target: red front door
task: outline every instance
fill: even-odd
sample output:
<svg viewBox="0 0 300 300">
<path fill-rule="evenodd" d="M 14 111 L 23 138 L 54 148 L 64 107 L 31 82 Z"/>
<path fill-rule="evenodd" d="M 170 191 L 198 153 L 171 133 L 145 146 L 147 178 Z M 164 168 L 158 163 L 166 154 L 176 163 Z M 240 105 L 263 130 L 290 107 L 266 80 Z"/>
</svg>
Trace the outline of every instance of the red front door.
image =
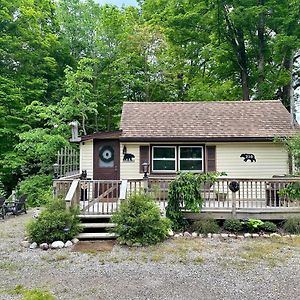
<svg viewBox="0 0 300 300">
<path fill-rule="evenodd" d="M 93 178 L 96 180 L 119 180 L 120 160 L 120 146 L 118 140 L 94 140 L 94 171 Z"/>
</svg>

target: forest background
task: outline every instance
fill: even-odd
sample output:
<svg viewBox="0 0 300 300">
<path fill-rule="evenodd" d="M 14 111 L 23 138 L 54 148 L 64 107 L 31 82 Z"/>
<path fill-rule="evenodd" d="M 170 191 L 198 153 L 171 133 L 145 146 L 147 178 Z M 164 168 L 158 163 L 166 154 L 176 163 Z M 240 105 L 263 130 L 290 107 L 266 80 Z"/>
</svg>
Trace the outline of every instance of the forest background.
<svg viewBox="0 0 300 300">
<path fill-rule="evenodd" d="M 40 204 L 41 191 L 51 184 L 52 165 L 56 160 L 56 153 L 61 147 L 69 145 L 70 132 L 69 121 L 79 120 L 81 135 L 101 130 L 117 130 L 123 101 L 176 101 L 281 99 L 286 108 L 290 109 L 291 91 L 299 89 L 300 9 L 300 0 L 150 0 L 138 1 L 138 7 L 126 6 L 100 5 L 92 0 L 81 1 L 77 0 L 0 0 L 0 193 L 7 196 L 16 186 L 21 190 L 36 189 L 36 205 Z"/>
</svg>

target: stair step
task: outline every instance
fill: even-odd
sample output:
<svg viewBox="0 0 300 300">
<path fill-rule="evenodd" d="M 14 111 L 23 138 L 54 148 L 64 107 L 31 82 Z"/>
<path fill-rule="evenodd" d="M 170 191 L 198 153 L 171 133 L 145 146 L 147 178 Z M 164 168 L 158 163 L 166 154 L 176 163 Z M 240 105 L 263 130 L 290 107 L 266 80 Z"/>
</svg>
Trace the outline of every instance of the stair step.
<svg viewBox="0 0 300 300">
<path fill-rule="evenodd" d="M 110 214 L 106 214 L 108 215 L 79 215 L 79 218 L 82 219 L 103 219 L 101 218 L 108 219 L 109 219 L 113 216 Z"/>
<path fill-rule="evenodd" d="M 116 234 L 112 233 L 81 233 L 76 237 L 79 239 L 115 239 L 117 237 Z"/>
<path fill-rule="evenodd" d="M 114 223 L 81 223 L 81 226 L 84 228 L 111 228 L 116 226 L 116 224 Z"/>
</svg>

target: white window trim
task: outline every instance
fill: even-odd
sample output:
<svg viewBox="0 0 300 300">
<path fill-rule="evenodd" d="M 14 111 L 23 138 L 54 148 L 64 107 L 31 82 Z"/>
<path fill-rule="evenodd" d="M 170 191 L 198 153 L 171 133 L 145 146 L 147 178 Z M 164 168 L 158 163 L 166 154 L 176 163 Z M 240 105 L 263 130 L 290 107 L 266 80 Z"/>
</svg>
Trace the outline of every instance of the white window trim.
<svg viewBox="0 0 300 300">
<path fill-rule="evenodd" d="M 175 146 L 169 145 L 171 146 L 165 145 L 163 146 L 152 146 L 152 153 L 151 157 L 152 161 L 152 172 L 157 173 L 175 173 L 177 169 L 177 147 Z M 174 159 L 168 158 L 169 159 L 159 158 L 154 159 L 154 149 L 156 148 L 174 148 L 175 150 L 175 155 Z M 154 161 L 156 160 L 170 160 L 175 161 L 175 169 L 173 170 L 155 170 L 154 167 Z"/>
<path fill-rule="evenodd" d="M 204 171 L 203 164 L 203 146 L 191 146 L 185 145 L 187 146 L 179 146 L 179 152 L 178 159 L 179 171 L 186 172 L 197 173 L 202 172 Z M 181 152 L 181 148 L 201 148 L 202 156 L 202 158 L 181 158 L 180 156 Z M 190 160 L 196 161 L 201 161 L 201 170 L 181 170 L 181 160 L 191 161 Z"/>
</svg>

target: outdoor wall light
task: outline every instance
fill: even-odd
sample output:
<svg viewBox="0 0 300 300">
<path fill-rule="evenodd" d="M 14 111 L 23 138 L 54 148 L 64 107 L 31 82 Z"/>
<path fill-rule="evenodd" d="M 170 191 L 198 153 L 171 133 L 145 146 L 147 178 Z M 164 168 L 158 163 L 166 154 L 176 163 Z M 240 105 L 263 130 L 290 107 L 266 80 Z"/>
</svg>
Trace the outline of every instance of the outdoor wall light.
<svg viewBox="0 0 300 300">
<path fill-rule="evenodd" d="M 59 164 L 58 163 L 54 163 L 52 167 L 53 167 L 53 174 L 55 179 L 58 179 L 59 168 Z"/>
<path fill-rule="evenodd" d="M 144 172 L 144 178 L 147 178 L 148 176 L 149 169 L 149 165 L 148 161 L 145 160 L 142 164 L 143 174 Z"/>
</svg>

